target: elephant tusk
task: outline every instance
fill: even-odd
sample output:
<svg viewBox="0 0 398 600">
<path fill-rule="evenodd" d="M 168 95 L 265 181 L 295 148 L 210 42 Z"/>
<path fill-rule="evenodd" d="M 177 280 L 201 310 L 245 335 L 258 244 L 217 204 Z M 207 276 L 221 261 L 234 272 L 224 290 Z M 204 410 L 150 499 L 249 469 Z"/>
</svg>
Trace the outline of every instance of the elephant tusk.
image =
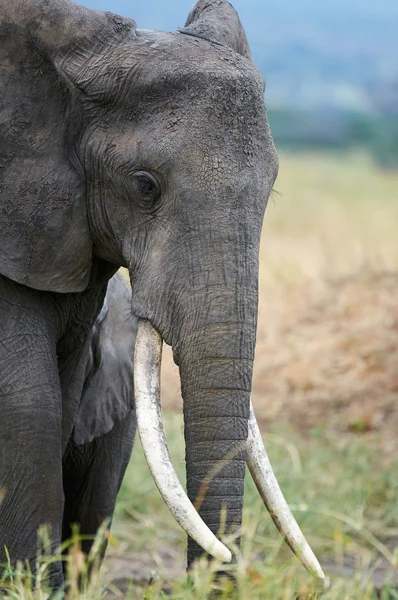
<svg viewBox="0 0 398 600">
<path fill-rule="evenodd" d="M 291 549 L 296 555 L 310 574 L 320 579 L 326 579 L 320 565 L 293 516 L 280 488 L 267 455 L 253 409 L 250 405 L 249 430 L 247 445 L 247 464 L 259 492 L 277 528 Z"/>
<path fill-rule="evenodd" d="M 170 458 L 164 429 L 160 396 L 160 373 L 162 349 L 162 338 L 148 321 L 139 320 L 134 356 L 134 370 L 135 400 L 138 429 L 143 449 L 150 471 L 163 499 L 174 517 L 179 524 L 208 554 L 224 562 L 230 562 L 232 558 L 231 552 L 220 542 L 203 521 L 188 498 L 185 491 L 179 481 Z"/>
</svg>

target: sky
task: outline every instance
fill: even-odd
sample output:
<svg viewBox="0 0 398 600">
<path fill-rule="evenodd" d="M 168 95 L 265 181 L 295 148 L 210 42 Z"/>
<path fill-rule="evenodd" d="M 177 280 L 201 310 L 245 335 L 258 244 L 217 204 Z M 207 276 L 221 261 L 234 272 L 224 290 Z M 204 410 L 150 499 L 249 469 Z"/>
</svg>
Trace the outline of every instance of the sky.
<svg viewBox="0 0 398 600">
<path fill-rule="evenodd" d="M 272 26 L 272 19 L 276 18 L 281 19 L 287 23 L 302 13 L 329 15 L 334 18 L 339 16 L 343 19 L 347 17 L 355 17 L 359 19 L 371 19 L 376 21 L 387 13 L 393 18 L 398 18 L 398 0 L 233 0 L 233 4 L 239 14 L 244 25 L 247 29 L 249 41 L 253 30 L 266 32 L 268 27 Z M 194 3 L 192 0 L 140 0 L 136 1 L 128 0 L 80 0 L 80 4 L 90 7 L 113 12 L 135 19 L 139 27 L 144 28 L 162 29 L 172 31 L 183 25 L 188 14 Z"/>
<path fill-rule="evenodd" d="M 78 3 L 86 6 L 103 10 L 107 10 L 136 20 L 139 27 L 144 28 L 157 29 L 173 31 L 184 25 L 187 16 L 194 3 L 192 0 L 141 0 L 134 2 L 130 0 L 83 0 Z M 238 0 L 233 4 L 237 10 L 245 6 L 245 0 Z"/>
</svg>

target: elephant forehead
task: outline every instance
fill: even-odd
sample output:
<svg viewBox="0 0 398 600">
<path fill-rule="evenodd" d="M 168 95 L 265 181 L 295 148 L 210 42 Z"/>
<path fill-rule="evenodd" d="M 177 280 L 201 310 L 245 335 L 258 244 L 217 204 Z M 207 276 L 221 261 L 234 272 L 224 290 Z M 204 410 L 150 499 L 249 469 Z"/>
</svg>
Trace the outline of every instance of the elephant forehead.
<svg viewBox="0 0 398 600">
<path fill-rule="evenodd" d="M 113 49 L 106 63 L 102 62 L 100 67 L 101 91 L 108 99 L 110 95 L 116 105 L 135 105 L 144 99 L 146 106 L 157 103 L 163 104 L 172 98 L 188 105 L 195 106 L 206 103 L 224 102 L 231 108 L 255 103 L 260 104 L 264 102 L 263 90 L 264 82 L 261 75 L 252 62 L 229 49 L 185 35 L 159 32 L 141 32 L 137 41 L 127 40 L 124 44 Z M 93 78 L 94 88 L 98 80 L 97 76 Z"/>
<path fill-rule="evenodd" d="M 264 105 L 262 82 L 256 75 L 253 69 L 248 72 L 229 67 L 221 62 L 221 60 L 200 63 L 185 60 L 173 61 L 169 60 L 164 66 L 164 70 L 155 70 L 150 74 L 143 74 L 142 86 L 145 92 L 145 97 L 148 102 L 159 99 L 164 102 L 169 97 L 197 110 L 210 104 L 219 114 L 251 108 L 262 109 Z M 144 69 L 149 70 L 149 64 Z"/>
<path fill-rule="evenodd" d="M 266 158 L 267 153 L 274 150 L 271 133 L 267 121 L 263 95 L 257 83 L 243 76 L 233 77 L 211 71 L 202 71 L 185 74 L 180 71 L 164 77 L 146 90 L 142 101 L 137 103 L 133 94 L 130 102 L 126 101 L 118 114 L 119 123 L 125 134 L 124 145 L 139 145 L 143 150 L 151 148 L 155 151 L 167 151 L 167 156 L 171 157 L 192 152 L 204 164 L 208 165 L 207 157 L 234 155 L 230 159 L 249 161 L 257 155 Z M 218 162 L 216 157 L 212 163 Z"/>
</svg>

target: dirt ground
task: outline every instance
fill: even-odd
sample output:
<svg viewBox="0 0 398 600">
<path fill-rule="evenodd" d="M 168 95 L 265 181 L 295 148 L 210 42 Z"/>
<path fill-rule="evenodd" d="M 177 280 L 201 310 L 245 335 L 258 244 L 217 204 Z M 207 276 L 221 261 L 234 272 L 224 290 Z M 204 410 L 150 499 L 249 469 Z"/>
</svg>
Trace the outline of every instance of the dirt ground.
<svg viewBox="0 0 398 600">
<path fill-rule="evenodd" d="M 354 277 L 312 283 L 306 285 L 290 283 L 275 289 L 262 290 L 253 385 L 253 403 L 263 431 L 270 422 L 290 422 L 303 432 L 318 425 L 326 425 L 348 434 L 354 432 L 369 436 L 377 436 L 384 459 L 390 461 L 398 459 L 398 275 L 392 272 L 362 272 Z M 178 371 L 172 361 L 170 349 L 165 347 L 162 378 L 163 404 L 166 409 L 182 410 Z"/>
</svg>

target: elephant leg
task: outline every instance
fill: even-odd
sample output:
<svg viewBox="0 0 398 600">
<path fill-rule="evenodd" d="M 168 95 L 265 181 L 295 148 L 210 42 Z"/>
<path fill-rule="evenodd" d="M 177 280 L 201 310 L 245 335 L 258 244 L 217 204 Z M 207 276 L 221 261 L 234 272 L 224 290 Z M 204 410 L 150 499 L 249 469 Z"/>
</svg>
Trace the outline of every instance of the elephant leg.
<svg viewBox="0 0 398 600">
<path fill-rule="evenodd" d="M 51 552 L 58 548 L 61 540 L 61 528 L 63 508 L 62 474 L 61 427 L 62 404 L 55 347 L 55 334 L 49 324 L 50 304 L 44 311 L 39 295 L 0 276 L 0 491 L 0 565 L 6 562 L 8 552 L 12 563 L 29 560 L 32 572 L 36 571 L 37 535 L 40 526 L 49 526 L 51 539 Z M 63 582 L 62 566 L 60 562 L 51 565 L 51 584 L 55 587 L 61 587 Z"/>
<path fill-rule="evenodd" d="M 105 520 L 109 526 L 113 516 L 116 500 L 126 468 L 130 459 L 136 428 L 135 410 L 131 410 L 126 417 L 115 425 L 111 431 L 83 445 L 77 445 L 71 437 L 64 455 L 63 464 L 63 479 L 65 503 L 63 522 L 63 541 L 69 540 L 72 532 L 71 526 L 77 524 L 81 535 L 91 537 L 82 541 L 82 551 L 88 555 L 93 544 L 94 537 Z M 106 539 L 100 549 L 100 556 L 102 561 L 106 548 Z"/>
</svg>

